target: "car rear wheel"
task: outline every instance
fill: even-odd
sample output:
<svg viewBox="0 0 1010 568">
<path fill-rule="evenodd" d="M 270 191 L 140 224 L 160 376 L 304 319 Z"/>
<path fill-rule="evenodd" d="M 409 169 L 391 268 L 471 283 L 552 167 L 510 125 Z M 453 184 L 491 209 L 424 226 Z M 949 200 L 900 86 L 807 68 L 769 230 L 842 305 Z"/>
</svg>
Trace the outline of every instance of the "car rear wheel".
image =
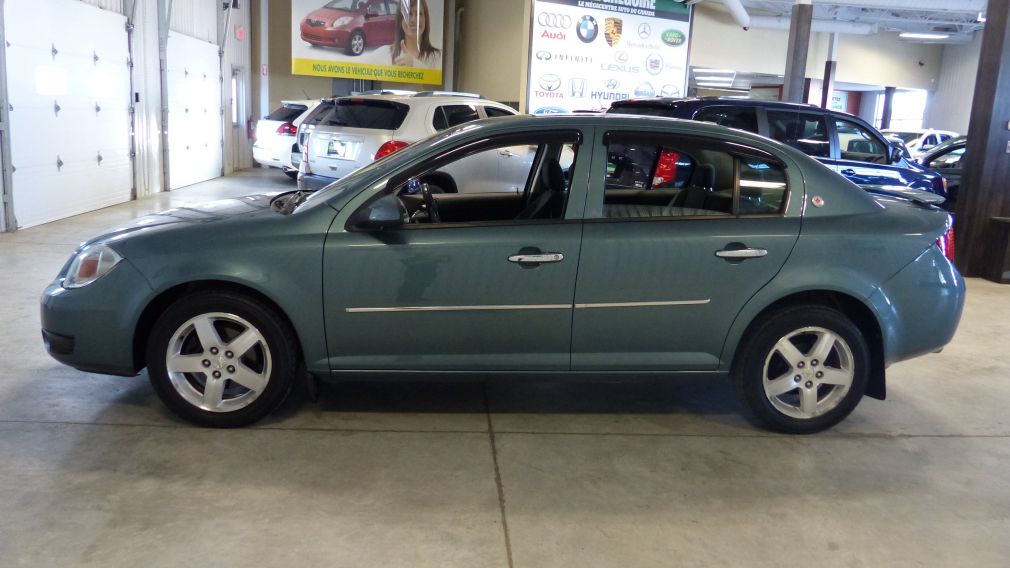
<svg viewBox="0 0 1010 568">
<path fill-rule="evenodd" d="M 293 180 L 297 180 L 298 175 L 298 171 L 296 170 L 285 170 L 284 172 L 286 176 Z"/>
<path fill-rule="evenodd" d="M 348 52 L 352 55 L 358 56 L 363 53 L 365 46 L 365 36 L 363 31 L 359 30 L 355 30 L 351 35 L 348 48 Z"/>
<path fill-rule="evenodd" d="M 290 391 L 298 370 L 297 343 L 285 320 L 268 307 L 251 298 L 228 292 L 202 292 L 183 298 L 170 306 L 158 320 L 152 331 L 147 352 L 149 378 L 160 399 L 176 414 L 198 425 L 225 428 L 246 426 L 263 418 L 281 403 Z"/>
<path fill-rule="evenodd" d="M 844 315 L 830 308 L 807 306 L 780 311 L 762 320 L 745 338 L 734 366 L 733 379 L 744 402 L 762 424 L 770 429 L 786 433 L 803 434 L 818 432 L 832 427 L 851 413 L 864 395 L 868 381 L 870 357 L 867 344 L 860 330 Z"/>
</svg>

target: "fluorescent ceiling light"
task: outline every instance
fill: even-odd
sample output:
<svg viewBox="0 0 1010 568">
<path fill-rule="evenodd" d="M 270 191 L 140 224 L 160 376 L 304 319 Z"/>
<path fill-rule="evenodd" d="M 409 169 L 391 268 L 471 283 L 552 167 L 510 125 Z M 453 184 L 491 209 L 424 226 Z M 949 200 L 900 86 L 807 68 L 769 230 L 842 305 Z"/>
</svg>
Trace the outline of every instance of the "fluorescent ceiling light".
<svg viewBox="0 0 1010 568">
<path fill-rule="evenodd" d="M 733 82 L 734 79 L 732 77 L 710 76 L 697 76 L 694 78 L 698 81 L 708 81 L 729 82 Z"/>
<path fill-rule="evenodd" d="M 702 82 L 698 82 L 696 86 L 706 87 L 729 88 L 733 84 L 729 83 L 722 83 Z"/>
<path fill-rule="evenodd" d="M 737 71 L 726 69 L 712 69 L 694 68 L 692 71 L 696 74 L 731 74 L 735 75 Z"/>
<path fill-rule="evenodd" d="M 984 12 L 979 12 L 977 18 L 977 22 L 981 23 L 985 23 L 987 18 Z"/>
<path fill-rule="evenodd" d="M 949 34 L 935 33 L 914 33 L 904 32 L 899 34 L 899 38 L 908 39 L 933 40 L 940 40 L 947 39 L 951 36 Z"/>
</svg>

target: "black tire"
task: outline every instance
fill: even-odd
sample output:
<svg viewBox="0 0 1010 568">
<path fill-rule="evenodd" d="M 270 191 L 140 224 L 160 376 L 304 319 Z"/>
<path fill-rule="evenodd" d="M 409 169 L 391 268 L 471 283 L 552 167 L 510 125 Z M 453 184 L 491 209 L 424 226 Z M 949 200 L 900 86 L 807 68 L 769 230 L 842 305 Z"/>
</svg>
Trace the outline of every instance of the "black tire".
<svg viewBox="0 0 1010 568">
<path fill-rule="evenodd" d="M 347 53 L 354 56 L 358 56 L 362 54 L 366 44 L 366 40 L 364 32 L 361 30 L 354 30 L 350 37 L 347 49 Z"/>
<path fill-rule="evenodd" d="M 290 392 L 300 369 L 300 350 L 295 335 L 284 318 L 273 309 L 250 297 L 227 291 L 203 291 L 181 298 L 167 308 L 155 323 L 148 341 L 147 356 L 149 379 L 156 393 L 168 408 L 181 417 L 200 426 L 219 428 L 234 428 L 249 425 L 263 418 L 277 408 Z M 188 336 L 183 330 L 183 325 L 195 318 L 214 313 L 237 317 L 252 326 L 262 339 L 247 352 L 260 377 L 266 377 L 265 387 L 255 392 L 230 379 L 228 372 L 235 372 L 238 362 L 224 359 L 226 343 L 212 356 L 202 347 L 199 339 L 192 343 L 197 334 L 194 326 Z M 244 403 L 239 398 L 244 390 L 249 402 L 233 410 L 209 411 L 186 399 L 183 393 L 191 397 L 205 395 L 209 374 L 184 372 L 168 373 L 169 345 L 184 344 L 177 338 L 177 331 L 189 342 L 187 354 L 199 354 L 215 361 L 208 369 L 223 369 L 221 403 Z M 238 335 L 242 330 L 242 326 L 226 318 L 212 324 L 223 343 L 229 333 Z M 234 358 L 249 363 L 242 353 Z M 229 398 L 228 388 L 238 393 Z"/>
<path fill-rule="evenodd" d="M 845 315 L 833 309 L 819 306 L 796 306 L 773 313 L 756 322 L 743 339 L 734 362 L 732 377 L 738 393 L 759 424 L 774 431 L 792 434 L 811 434 L 831 428 L 850 414 L 862 399 L 868 383 L 870 366 L 870 351 L 863 334 Z M 813 343 L 824 334 L 816 330 L 827 330 L 842 342 L 834 342 L 829 360 L 821 361 L 809 357 L 813 352 Z M 765 382 L 766 362 L 770 379 L 787 376 L 796 383 L 795 390 L 774 396 L 766 393 Z M 839 386 L 819 383 L 817 366 L 826 373 L 848 367 L 843 373 L 851 372 L 851 383 L 846 390 Z M 796 365 L 790 365 L 775 346 L 786 337 L 802 357 Z M 806 390 L 813 393 L 812 409 L 825 404 L 825 409 L 818 409 L 808 417 L 793 416 L 786 412 L 802 413 L 803 387 L 813 385 Z M 792 408 L 788 402 L 795 397 L 797 408 Z M 784 388 L 791 385 L 782 382 Z"/>
<path fill-rule="evenodd" d="M 292 180 L 297 180 L 298 175 L 298 171 L 296 170 L 285 170 L 284 173 L 286 176 Z"/>
</svg>

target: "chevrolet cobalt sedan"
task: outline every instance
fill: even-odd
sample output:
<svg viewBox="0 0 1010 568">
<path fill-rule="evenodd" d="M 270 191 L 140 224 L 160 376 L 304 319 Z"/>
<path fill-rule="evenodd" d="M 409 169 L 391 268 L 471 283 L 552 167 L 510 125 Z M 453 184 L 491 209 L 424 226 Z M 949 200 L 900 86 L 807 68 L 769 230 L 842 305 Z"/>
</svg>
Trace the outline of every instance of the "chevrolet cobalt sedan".
<svg viewBox="0 0 1010 568">
<path fill-rule="evenodd" d="M 43 339 L 53 358 L 84 371 L 131 376 L 145 369 L 160 399 L 180 416 L 204 426 L 233 427 L 251 424 L 276 408 L 298 381 L 384 375 L 664 375 L 730 376 L 750 412 L 762 425 L 782 432 L 809 433 L 829 428 L 847 416 L 864 397 L 885 398 L 885 368 L 898 361 L 937 351 L 951 340 L 959 321 L 965 294 L 963 280 L 940 249 L 950 216 L 934 205 L 898 197 L 872 196 L 801 152 L 766 138 L 706 123 L 629 115 L 490 118 L 451 128 L 372 163 L 320 191 L 232 199 L 150 215 L 82 243 L 42 296 Z M 519 147 L 535 156 L 497 189 L 484 183 L 492 174 L 464 166 Z M 470 173 L 452 180 L 457 192 L 436 189 L 433 180 L 445 180 L 449 171 Z"/>
</svg>

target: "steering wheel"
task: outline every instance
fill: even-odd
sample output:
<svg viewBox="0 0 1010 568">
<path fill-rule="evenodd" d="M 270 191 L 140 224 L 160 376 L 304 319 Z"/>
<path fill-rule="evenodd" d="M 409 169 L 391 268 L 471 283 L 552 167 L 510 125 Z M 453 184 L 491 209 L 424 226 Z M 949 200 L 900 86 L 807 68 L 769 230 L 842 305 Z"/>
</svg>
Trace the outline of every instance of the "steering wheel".
<svg viewBox="0 0 1010 568">
<path fill-rule="evenodd" d="M 425 207 L 428 213 L 429 222 L 434 223 L 440 223 L 441 220 L 436 200 L 433 197 L 433 193 L 429 184 L 423 182 L 420 189 L 423 199 Z"/>
</svg>

